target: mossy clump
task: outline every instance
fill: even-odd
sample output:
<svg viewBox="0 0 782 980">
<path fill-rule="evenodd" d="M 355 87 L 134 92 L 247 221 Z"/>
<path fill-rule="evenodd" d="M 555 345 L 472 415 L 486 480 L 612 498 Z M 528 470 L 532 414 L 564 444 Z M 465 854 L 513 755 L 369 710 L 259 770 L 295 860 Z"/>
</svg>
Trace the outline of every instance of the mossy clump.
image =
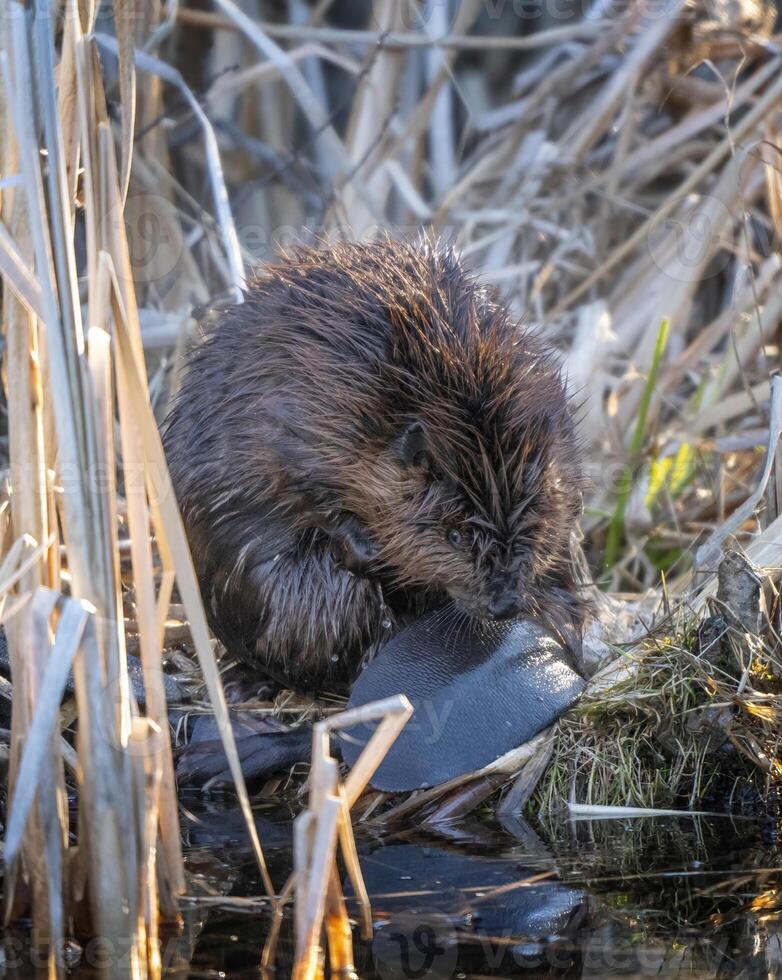
<svg viewBox="0 0 782 980">
<path fill-rule="evenodd" d="M 774 651 L 761 641 L 725 624 L 718 657 L 710 656 L 700 641 L 701 628 L 689 622 L 645 638 L 595 677 L 581 700 L 558 724 L 551 761 L 530 804 L 532 813 L 544 814 L 561 808 L 565 800 L 589 805 L 687 809 L 729 807 L 734 796 L 748 784 L 760 790 L 760 797 L 782 778 L 779 694 L 782 684 L 770 680 Z"/>
</svg>

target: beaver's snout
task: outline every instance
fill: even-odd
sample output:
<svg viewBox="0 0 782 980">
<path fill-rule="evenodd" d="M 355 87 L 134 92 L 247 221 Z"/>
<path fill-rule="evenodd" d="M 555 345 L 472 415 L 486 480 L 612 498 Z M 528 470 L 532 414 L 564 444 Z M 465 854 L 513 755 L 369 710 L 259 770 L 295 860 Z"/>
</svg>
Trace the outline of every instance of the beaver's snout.
<svg viewBox="0 0 782 980">
<path fill-rule="evenodd" d="M 495 620 L 499 621 L 515 619 L 528 614 L 528 610 L 519 594 L 510 589 L 500 593 L 494 593 L 485 598 L 474 599 L 460 594 L 451 593 L 451 597 L 455 603 L 457 608 L 466 613 L 469 618 L 477 620 Z"/>
<path fill-rule="evenodd" d="M 497 620 L 505 620 L 514 618 L 520 615 L 522 608 L 521 600 L 517 594 L 512 592 L 505 592 L 491 596 L 486 603 L 486 610 L 488 617 Z"/>
</svg>

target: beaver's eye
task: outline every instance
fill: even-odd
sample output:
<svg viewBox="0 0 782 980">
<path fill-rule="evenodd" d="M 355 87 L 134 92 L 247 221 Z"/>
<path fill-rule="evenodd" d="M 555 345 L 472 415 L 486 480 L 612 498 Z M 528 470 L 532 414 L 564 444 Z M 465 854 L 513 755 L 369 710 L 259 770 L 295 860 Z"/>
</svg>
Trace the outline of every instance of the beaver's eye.
<svg viewBox="0 0 782 980">
<path fill-rule="evenodd" d="M 452 528 L 447 532 L 447 540 L 452 546 L 457 547 L 462 544 L 462 535 L 458 529 Z"/>
</svg>

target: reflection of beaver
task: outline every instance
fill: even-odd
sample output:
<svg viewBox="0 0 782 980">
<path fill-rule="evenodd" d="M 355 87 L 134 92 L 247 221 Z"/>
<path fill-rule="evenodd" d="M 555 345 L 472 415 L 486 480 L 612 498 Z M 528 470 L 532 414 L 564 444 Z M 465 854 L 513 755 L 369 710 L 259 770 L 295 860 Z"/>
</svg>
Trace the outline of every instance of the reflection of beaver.
<svg viewBox="0 0 782 980">
<path fill-rule="evenodd" d="M 249 286 L 244 304 L 229 309 L 193 355 L 165 430 L 166 448 L 212 627 L 229 650 L 297 686 L 314 687 L 343 682 L 402 622 L 449 599 L 467 615 L 500 619 L 521 615 L 539 618 L 561 634 L 580 624 L 582 605 L 573 593 L 568 541 L 579 511 L 582 478 L 571 415 L 554 355 L 542 341 L 520 327 L 460 267 L 452 252 L 430 246 L 383 242 L 304 250 L 268 269 Z"/>
</svg>

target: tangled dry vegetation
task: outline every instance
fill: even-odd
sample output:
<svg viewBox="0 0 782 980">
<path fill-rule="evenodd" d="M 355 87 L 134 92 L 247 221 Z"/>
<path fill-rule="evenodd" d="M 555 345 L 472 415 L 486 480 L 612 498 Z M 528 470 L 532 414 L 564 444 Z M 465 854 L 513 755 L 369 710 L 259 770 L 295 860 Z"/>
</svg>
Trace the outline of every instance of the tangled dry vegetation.
<svg viewBox="0 0 782 980">
<path fill-rule="evenodd" d="M 736 793 L 736 783 L 717 785 L 714 764 L 730 757 L 739 777 L 762 789 L 779 780 L 778 612 L 772 571 L 762 623 L 745 620 L 746 606 L 716 597 L 716 565 L 725 544 L 744 548 L 759 568 L 776 568 L 782 543 L 782 468 L 776 457 L 782 410 L 772 375 L 778 364 L 782 298 L 779 239 L 782 216 L 782 31 L 774 4 L 596 0 L 587 13 L 520 24 L 515 4 L 377 2 L 369 7 L 295 0 L 257 21 L 231 0 L 214 0 L 213 10 L 177 4 L 114 5 L 114 19 L 88 2 L 58 7 L 1 0 L 0 239 L 8 419 L 3 438 L 11 488 L 0 505 L 0 593 L 18 689 L 10 756 L 13 789 L 22 738 L 30 738 L 50 648 L 116 683 L 121 697 L 110 744 L 134 748 L 120 766 L 96 756 L 105 728 L 90 743 L 90 673 L 76 670 L 81 788 L 87 808 L 106 798 L 110 817 L 84 814 L 100 831 L 76 864 L 66 864 L 65 773 L 75 766 L 72 746 L 44 732 L 36 779 L 48 788 L 21 848 L 20 903 L 38 888 L 37 923 L 55 938 L 64 931 L 60 874 L 93 874 L 92 908 L 105 934 L 137 935 L 134 955 L 155 974 L 156 880 L 165 912 L 183 886 L 170 753 L 157 751 L 167 715 L 157 673 L 162 656 L 197 647 L 213 704 L 222 705 L 206 630 L 148 405 L 161 417 L 200 317 L 237 296 L 245 268 L 295 240 L 425 232 L 450 239 L 488 282 L 559 345 L 582 416 L 581 431 L 591 476 L 583 524 L 584 577 L 602 585 L 604 634 L 591 647 L 605 666 L 579 707 L 557 729 L 472 779 L 385 809 L 370 795 L 357 805 L 365 820 L 453 817 L 471 810 L 519 774 L 499 805 L 518 810 L 533 797 L 537 811 L 564 801 L 678 806 Z M 145 659 L 149 722 L 133 725 L 122 656 L 126 643 Z M 129 900 L 111 923 L 107 886 Z M 161 817 L 158 876 L 149 813 Z M 43 857 L 55 884 L 48 893 L 34 874 Z M 88 478 L 98 465 L 109 475 L 105 494 Z M 704 646 L 704 621 L 722 638 Z M 170 606 L 175 574 L 182 606 Z"/>
</svg>

